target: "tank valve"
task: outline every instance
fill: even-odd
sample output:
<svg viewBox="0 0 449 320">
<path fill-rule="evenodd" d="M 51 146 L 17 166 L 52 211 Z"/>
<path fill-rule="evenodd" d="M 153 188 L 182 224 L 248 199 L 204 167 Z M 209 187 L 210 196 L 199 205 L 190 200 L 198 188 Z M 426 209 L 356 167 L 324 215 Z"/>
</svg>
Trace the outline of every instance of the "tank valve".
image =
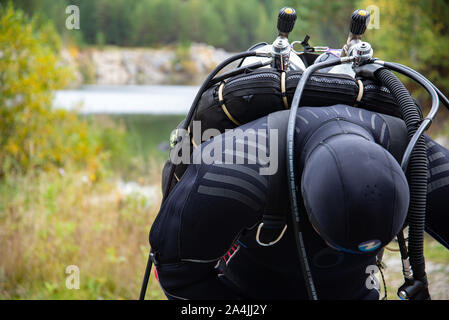
<svg viewBox="0 0 449 320">
<path fill-rule="evenodd" d="M 358 66 L 363 64 L 373 58 L 373 50 L 371 46 L 368 42 L 361 42 L 357 44 L 356 44 L 354 49 L 352 53 L 352 55 L 356 57 L 356 58 L 354 62 L 354 66 Z"/>
<path fill-rule="evenodd" d="M 356 45 L 361 42 L 362 37 L 365 32 L 370 21 L 370 14 L 368 11 L 359 9 L 352 14 L 349 28 L 350 30 L 348 38 L 346 43 L 342 50 L 341 57 L 350 56 L 355 46 Z"/>
<path fill-rule="evenodd" d="M 278 35 L 277 39 L 273 42 L 272 47 L 272 54 L 273 58 L 272 67 L 280 70 L 287 71 L 289 64 L 290 54 L 292 49 L 288 40 L 289 33 L 293 30 L 297 17 L 296 12 L 293 8 L 285 7 L 280 10 L 278 17 L 277 27 L 278 29 Z"/>
</svg>

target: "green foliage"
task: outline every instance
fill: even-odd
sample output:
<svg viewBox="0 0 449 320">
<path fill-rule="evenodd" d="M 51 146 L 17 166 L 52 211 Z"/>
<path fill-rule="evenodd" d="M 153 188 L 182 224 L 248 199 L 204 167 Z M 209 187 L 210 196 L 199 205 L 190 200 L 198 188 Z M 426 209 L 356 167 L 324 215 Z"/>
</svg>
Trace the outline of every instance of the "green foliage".
<svg viewBox="0 0 449 320">
<path fill-rule="evenodd" d="M 203 42 L 233 51 L 245 50 L 256 42 L 271 40 L 276 33 L 276 20 L 279 9 L 289 3 L 297 5 L 292 1 L 271 0 L 267 1 L 247 0 L 243 1 L 239 0 L 142 0 L 131 2 L 124 0 L 55 0 L 15 0 L 14 6 L 24 9 L 29 16 L 37 15 L 39 24 L 52 19 L 63 39 L 73 41 L 81 41 L 89 45 L 152 46 L 171 44 L 178 42 Z M 68 31 L 65 27 L 65 7 L 70 4 L 78 5 L 80 9 L 80 19 L 81 31 Z M 304 36 L 308 10 L 302 6 L 298 6 L 300 16 L 299 25 L 302 30 L 297 32 L 302 40 Z M 9 0 L 0 0 L 0 3 L 5 3 Z"/>
<path fill-rule="evenodd" d="M 424 74 L 444 92 L 449 92 L 449 5 L 447 1 L 435 0 L 424 1 L 414 0 L 394 1 L 380 0 L 375 3 L 380 9 L 380 28 L 367 31 L 366 39 L 374 45 L 375 55 L 383 60 L 398 62 L 410 66 Z M 373 2 L 366 0 L 358 2 L 360 7 L 366 7 Z M 422 89 L 420 96 L 421 99 L 428 96 Z M 411 81 L 406 79 L 409 86 L 415 86 Z"/>
<path fill-rule="evenodd" d="M 276 34 L 276 20 L 280 7 L 291 6 L 297 10 L 298 18 L 295 28 L 290 38 L 294 40 L 302 40 L 307 33 L 311 36 L 310 44 L 317 46 L 329 46 L 335 48 L 341 48 L 346 40 L 350 15 L 357 8 L 366 8 L 372 4 L 380 8 L 380 29 L 368 30 L 364 39 L 372 43 L 376 56 L 385 60 L 396 61 L 413 67 L 431 79 L 446 93 L 449 89 L 449 3 L 443 0 L 411 0 L 397 1 L 381 0 L 377 1 L 361 0 L 330 1 L 326 0 L 244 0 L 142 0 L 131 2 L 124 0 L 38 0 L 14 0 L 14 6 L 24 9 L 28 15 L 36 17 L 36 24 L 41 25 L 50 19 L 54 24 L 56 29 L 65 41 L 89 45 L 148 46 L 155 47 L 168 44 L 177 46 L 197 42 L 202 42 L 231 51 L 243 51 L 255 43 L 262 41 L 271 42 Z M 69 32 L 65 27 L 65 6 L 72 4 L 80 6 L 81 30 Z M 402 78 L 424 106 L 428 104 L 428 95 L 412 82 Z M 182 66 L 184 70 L 190 70 L 190 65 Z M 85 78 L 92 78 L 92 74 L 87 74 Z M 11 0 L 0 0 L 1 4 Z"/>
<path fill-rule="evenodd" d="M 103 162 L 107 157 L 105 142 L 100 134 L 95 134 L 96 127 L 88 124 L 86 120 L 81 119 L 74 113 L 63 110 L 51 110 L 52 90 L 64 88 L 71 78 L 71 71 L 63 65 L 58 54 L 61 43 L 59 37 L 50 24 L 37 28 L 35 21 L 29 21 L 20 10 L 15 11 L 10 5 L 0 10 L 0 81 L 0 175 L 29 172 L 72 165 L 87 168 L 94 173 L 101 168 Z M 114 130 L 115 135 L 120 136 L 120 131 Z M 114 141 L 120 140 L 115 137 Z"/>
</svg>

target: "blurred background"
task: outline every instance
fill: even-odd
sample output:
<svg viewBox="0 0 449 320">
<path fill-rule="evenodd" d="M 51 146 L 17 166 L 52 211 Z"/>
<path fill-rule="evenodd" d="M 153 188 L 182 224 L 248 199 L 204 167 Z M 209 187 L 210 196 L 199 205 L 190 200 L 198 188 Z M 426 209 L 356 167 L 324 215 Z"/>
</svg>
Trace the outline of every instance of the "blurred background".
<svg viewBox="0 0 449 320">
<path fill-rule="evenodd" d="M 281 7 L 293 6 L 299 17 L 291 39 L 303 40 L 306 34 L 311 36 L 310 45 L 341 48 L 347 40 L 349 16 L 357 8 L 378 10 L 378 26 L 367 31 L 365 39 L 372 43 L 376 57 L 405 64 L 423 73 L 447 95 L 449 91 L 449 3 L 445 0 L 362 1 L 358 0 L 337 1 L 317 0 L 286 1 L 274 0 L 56 0 L 0 0 L 0 299 L 137 299 L 149 249 L 148 232 L 160 205 L 160 172 L 167 153 L 169 134 L 187 112 L 199 86 L 213 67 L 234 52 L 244 51 L 257 42 L 275 40 L 277 15 Z M 449 299 L 449 252 L 428 237 L 425 248 L 432 298 Z M 398 252 L 387 251 L 384 270 L 389 298 L 395 299 L 396 288 L 402 284 Z M 428 134 L 449 148 L 449 114 L 443 107 Z M 66 288 L 66 268 L 71 264 L 80 269 L 80 286 L 78 290 Z M 429 106 L 428 95 L 408 80 L 407 85 L 424 107 Z M 153 275 L 147 298 L 164 299 Z M 79 7 L 79 28 L 73 28 L 72 11 L 65 12 L 69 4 Z"/>
</svg>

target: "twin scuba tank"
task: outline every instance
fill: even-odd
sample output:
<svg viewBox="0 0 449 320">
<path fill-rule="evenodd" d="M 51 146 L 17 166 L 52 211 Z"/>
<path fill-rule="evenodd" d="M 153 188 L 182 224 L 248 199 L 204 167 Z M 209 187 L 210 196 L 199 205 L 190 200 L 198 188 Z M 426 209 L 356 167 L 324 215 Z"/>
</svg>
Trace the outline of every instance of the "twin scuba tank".
<svg viewBox="0 0 449 320">
<path fill-rule="evenodd" d="M 222 134 L 228 129 L 232 129 L 277 111 L 289 109 L 297 86 L 305 69 L 312 64 L 332 59 L 338 59 L 342 56 L 356 55 L 362 59 L 372 57 L 373 52 L 369 43 L 360 41 L 369 21 L 369 13 L 363 10 L 356 10 L 351 18 L 350 31 L 347 42 L 341 51 L 321 47 L 313 48 L 308 43 L 308 36 L 301 42 L 296 41 L 290 44 L 287 37 L 293 29 L 296 19 L 296 11 L 290 8 L 282 8 L 278 18 L 278 36 L 272 44 L 263 43 L 257 44 L 249 49 L 263 54 L 242 59 L 239 64 L 240 74 L 214 84 L 203 93 L 188 128 L 191 129 L 193 121 L 201 121 L 201 134 L 208 129 L 216 129 Z M 368 79 L 358 79 L 349 64 L 343 64 L 316 72 L 307 82 L 301 102 L 301 106 L 328 106 L 338 104 L 343 104 L 362 108 L 371 111 L 401 117 L 401 111 L 388 89 L 375 81 Z M 175 170 L 175 179 L 170 185 L 170 189 L 180 179 L 188 165 L 179 164 Z M 206 141 L 195 141 L 193 135 L 189 138 L 191 150 Z M 292 47 L 299 42 L 305 49 L 301 52 L 296 52 Z M 258 62 L 266 66 L 253 70 L 250 66 Z M 169 187 L 166 183 L 164 187 Z"/>
</svg>

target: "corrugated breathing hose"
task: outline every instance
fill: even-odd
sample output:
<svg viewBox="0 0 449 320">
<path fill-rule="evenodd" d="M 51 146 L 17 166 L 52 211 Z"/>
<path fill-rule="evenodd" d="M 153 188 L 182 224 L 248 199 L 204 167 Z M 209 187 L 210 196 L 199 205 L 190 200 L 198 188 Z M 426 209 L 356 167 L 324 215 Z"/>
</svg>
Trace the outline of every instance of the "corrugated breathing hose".
<svg viewBox="0 0 449 320">
<path fill-rule="evenodd" d="M 408 252 L 413 272 L 413 279 L 422 282 L 425 288 L 424 295 L 428 295 L 427 280 L 425 269 L 425 263 L 423 251 L 424 245 L 424 236 L 425 218 L 427 194 L 427 175 L 428 163 L 425 140 L 423 136 L 420 136 L 411 154 L 407 172 L 409 177 L 410 195 L 410 203 L 407 221 L 409 224 L 409 245 Z M 408 91 L 402 83 L 392 72 L 387 69 L 381 69 L 376 72 L 377 78 L 388 88 L 395 98 L 402 111 L 403 117 L 406 124 L 409 140 L 413 137 L 421 123 L 422 119 L 412 98 Z"/>
</svg>

